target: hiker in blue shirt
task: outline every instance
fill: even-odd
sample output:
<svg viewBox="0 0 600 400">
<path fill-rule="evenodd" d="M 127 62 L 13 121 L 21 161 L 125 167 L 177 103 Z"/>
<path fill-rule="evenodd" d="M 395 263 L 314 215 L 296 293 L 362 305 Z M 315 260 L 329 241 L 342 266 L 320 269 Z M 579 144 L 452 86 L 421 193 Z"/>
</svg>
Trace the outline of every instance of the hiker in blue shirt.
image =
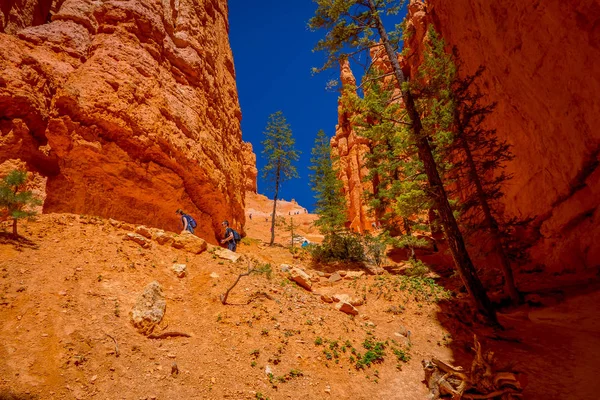
<svg viewBox="0 0 600 400">
<path fill-rule="evenodd" d="M 225 229 L 225 233 L 224 238 L 220 243 L 222 244 L 227 243 L 227 248 L 235 253 L 237 245 L 235 238 L 234 231 L 233 229 L 229 227 L 229 222 L 226 220 L 222 222 L 222 225 Z"/>
<path fill-rule="evenodd" d="M 181 218 L 183 226 L 183 231 L 188 231 L 193 234 L 194 234 L 194 228 L 196 224 L 195 220 L 189 215 L 184 213 L 181 209 L 178 209 L 175 213 L 181 215 Z"/>
</svg>

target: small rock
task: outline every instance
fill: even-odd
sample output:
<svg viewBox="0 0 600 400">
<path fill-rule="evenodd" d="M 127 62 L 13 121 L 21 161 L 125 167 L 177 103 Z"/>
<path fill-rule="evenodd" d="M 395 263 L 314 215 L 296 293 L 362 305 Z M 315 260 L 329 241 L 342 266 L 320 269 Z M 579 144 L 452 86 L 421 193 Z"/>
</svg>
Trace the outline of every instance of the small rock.
<svg viewBox="0 0 600 400">
<path fill-rule="evenodd" d="M 316 274 L 320 277 L 325 277 L 325 273 L 321 271 L 316 271 Z"/>
<path fill-rule="evenodd" d="M 322 296 L 321 294 L 321 300 L 325 302 L 326 303 L 333 303 L 333 300 L 331 296 L 323 294 Z"/>
<path fill-rule="evenodd" d="M 185 277 L 187 273 L 186 268 L 186 264 L 173 264 L 172 269 L 176 275 L 180 278 L 181 278 Z"/>
<path fill-rule="evenodd" d="M 340 303 L 336 304 L 336 309 L 347 314 L 354 315 L 358 315 L 358 311 L 355 307 L 348 303 L 344 302 L 338 302 Z"/>
<path fill-rule="evenodd" d="M 328 279 L 329 282 L 334 283 L 339 281 L 343 279 L 342 278 L 340 274 L 336 272 L 332 274 L 331 275 Z"/>
<path fill-rule="evenodd" d="M 67 294 L 67 292 L 63 290 L 62 290 L 57 293 L 61 296 L 66 296 Z"/>
<path fill-rule="evenodd" d="M 290 279 L 307 290 L 312 291 L 312 283 L 308 274 L 299 268 L 292 268 L 290 272 Z"/>
<path fill-rule="evenodd" d="M 288 273 L 286 272 L 290 272 L 291 268 L 288 264 L 281 264 L 280 267 L 281 272 Z"/>
<path fill-rule="evenodd" d="M 240 258 L 241 256 L 242 255 L 224 248 L 218 247 L 216 247 L 214 253 L 216 255 L 220 258 L 223 259 L 228 260 L 232 262 L 237 262 Z"/>
<path fill-rule="evenodd" d="M 329 385 L 328 384 L 324 390 L 324 392 L 329 394 L 331 393 L 331 389 Z"/>
<path fill-rule="evenodd" d="M 146 238 L 151 239 L 152 237 L 152 233 L 149 228 L 143 225 L 141 225 L 136 227 L 135 232 L 136 233 Z"/>
<path fill-rule="evenodd" d="M 177 365 L 176 362 L 173 362 L 172 365 L 171 374 L 173 377 L 179 374 L 179 370 Z"/>
<path fill-rule="evenodd" d="M 348 280 L 357 279 L 365 275 L 364 271 L 348 271 L 344 277 L 344 279 Z"/>
<path fill-rule="evenodd" d="M 273 374 L 272 373 L 272 371 L 269 365 L 266 365 L 265 370 L 265 375 Z"/>
<path fill-rule="evenodd" d="M 320 280 L 319 276 L 311 276 L 310 278 L 311 282 L 316 283 L 314 282 L 319 282 Z"/>
<path fill-rule="evenodd" d="M 163 245 L 171 243 L 173 240 L 173 236 L 161 230 L 159 230 L 154 234 L 153 238 L 158 244 Z"/>
<path fill-rule="evenodd" d="M 363 300 L 361 299 L 352 298 L 350 295 L 346 294 L 333 294 L 332 299 L 336 302 L 345 302 L 350 304 L 354 306 L 359 306 L 363 305 Z"/>
<path fill-rule="evenodd" d="M 131 233 L 127 233 L 124 237 L 124 240 L 129 240 L 134 242 L 144 248 L 148 248 L 152 245 L 151 244 L 147 239 L 139 234 L 129 232 Z"/>
<path fill-rule="evenodd" d="M 219 274 L 215 272 L 213 272 L 210 274 L 210 278 L 216 279 L 220 278 Z"/>
<path fill-rule="evenodd" d="M 347 274 L 347 272 L 345 271 L 338 271 L 338 273 L 341 277 L 345 277 Z"/>
<path fill-rule="evenodd" d="M 98 376 L 96 375 L 95 375 L 91 377 L 90 382 L 93 383 L 97 380 Z"/>
<path fill-rule="evenodd" d="M 211 383 L 214 384 L 216 383 L 216 378 L 212 377 L 211 378 Z"/>
</svg>

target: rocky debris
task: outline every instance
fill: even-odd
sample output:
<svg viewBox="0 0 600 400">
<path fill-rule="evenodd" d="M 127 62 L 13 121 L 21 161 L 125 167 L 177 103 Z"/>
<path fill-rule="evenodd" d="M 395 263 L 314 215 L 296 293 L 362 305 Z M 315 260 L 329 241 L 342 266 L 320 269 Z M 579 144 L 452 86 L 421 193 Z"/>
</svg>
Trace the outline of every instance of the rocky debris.
<svg viewBox="0 0 600 400">
<path fill-rule="evenodd" d="M 365 275 L 364 271 L 348 271 L 344 277 L 345 280 L 351 280 L 360 278 L 364 276 Z"/>
<path fill-rule="evenodd" d="M 333 303 L 334 301 L 332 297 L 328 295 L 324 294 L 323 293 L 320 297 L 320 299 L 326 303 Z"/>
<path fill-rule="evenodd" d="M 281 272 L 285 273 L 290 272 L 291 267 L 287 264 L 281 264 L 280 267 Z"/>
<path fill-rule="evenodd" d="M 290 270 L 290 279 L 295 282 L 299 285 L 307 290 L 312 291 L 312 283 L 310 277 L 306 272 L 299 268 L 295 267 Z"/>
<path fill-rule="evenodd" d="M 151 239 L 152 239 L 153 236 L 151 230 L 147 227 L 143 225 L 141 225 L 136 227 L 135 232 L 136 233 L 146 238 Z"/>
<path fill-rule="evenodd" d="M 214 247 L 214 254 L 221 259 L 228 260 L 232 262 L 236 262 L 243 256 L 240 254 L 229 250 L 229 249 L 218 247 Z"/>
<path fill-rule="evenodd" d="M 173 264 L 172 269 L 179 278 L 182 278 L 186 276 L 187 272 L 186 268 L 186 264 Z"/>
<path fill-rule="evenodd" d="M 338 302 L 335 307 L 338 310 L 347 314 L 354 315 L 358 315 L 358 310 L 352 305 L 348 303 L 344 302 Z"/>
<path fill-rule="evenodd" d="M 130 312 L 130 319 L 135 328 L 141 333 L 147 336 L 151 334 L 154 329 L 160 322 L 165 314 L 166 306 L 166 301 L 162 291 L 162 288 L 157 281 L 153 281 L 145 287 L 143 291 L 139 296 L 134 306 Z"/>
<path fill-rule="evenodd" d="M 199 254 L 207 249 L 207 245 L 206 241 L 196 236 L 191 233 L 186 231 L 180 235 L 175 236 L 172 245 L 172 247 L 179 249 L 183 249 L 194 254 Z"/>
<path fill-rule="evenodd" d="M 111 218 L 108 221 L 112 226 L 116 228 L 120 228 L 122 224 L 122 222 Z"/>
<path fill-rule="evenodd" d="M 345 302 L 350 304 L 354 306 L 360 306 L 364 304 L 363 300 L 362 299 L 354 298 L 347 294 L 335 294 L 331 296 L 334 302 Z"/>
<path fill-rule="evenodd" d="M 328 279 L 329 282 L 334 283 L 339 281 L 343 279 L 342 278 L 339 273 L 336 272 L 332 274 Z"/>
<path fill-rule="evenodd" d="M 153 236 L 153 240 L 155 240 L 158 244 L 163 245 L 167 245 L 174 241 L 174 236 L 170 233 L 166 233 L 161 230 L 157 230 Z"/>
<path fill-rule="evenodd" d="M 141 235 L 136 233 L 130 233 L 132 232 L 128 233 L 124 236 L 124 240 L 129 240 L 134 242 L 144 248 L 150 248 L 151 244 L 151 242 L 147 239 Z"/>
</svg>

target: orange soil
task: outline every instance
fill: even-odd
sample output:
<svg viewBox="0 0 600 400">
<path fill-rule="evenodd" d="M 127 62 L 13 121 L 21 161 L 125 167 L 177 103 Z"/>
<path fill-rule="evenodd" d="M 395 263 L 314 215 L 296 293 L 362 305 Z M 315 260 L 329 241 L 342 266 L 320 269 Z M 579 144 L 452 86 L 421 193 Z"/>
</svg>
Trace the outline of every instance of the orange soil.
<svg viewBox="0 0 600 400">
<path fill-rule="evenodd" d="M 306 255 L 296 259 L 281 245 L 269 247 L 262 243 L 269 231 L 269 224 L 257 216 L 266 209 L 254 207 L 248 237 L 238 248 L 244 258 L 236 263 L 220 259 L 210 251 L 197 255 L 153 242 L 148 250 L 122 238 L 132 226 L 119 229 L 102 219 L 68 214 L 49 214 L 19 225 L 23 239 L 14 242 L 6 233 L 0 236 L 0 399 L 255 399 L 260 395 L 273 399 L 423 399 L 427 394 L 420 361 L 433 356 L 468 367 L 472 356 L 466 353 L 475 330 L 486 347 L 493 349 L 501 363 L 514 363 L 514 369 L 528 376 L 525 399 L 591 399 L 600 390 L 596 375 L 600 353 L 600 321 L 596 309 L 600 294 L 597 286 L 589 286 L 584 294 L 577 287 L 560 299 L 549 295 L 553 303 L 536 309 L 525 306 L 499 316 L 507 330 L 500 336 L 521 341 L 491 340 L 495 335 L 488 330 L 462 324 L 453 304 L 416 301 L 416 294 L 401 290 L 380 292 L 374 275 L 332 283 L 320 276 L 312 294 L 289 281 L 280 268 L 281 263 L 300 266 L 317 276 Z M 147 339 L 132 327 L 128 314 L 142 289 L 154 279 L 161 283 L 168 305 L 161 329 L 190 333 L 190 338 Z M 389 343 L 384 362 L 358 371 L 349 359 L 351 352 L 338 349 L 339 361 L 326 359 L 330 341 L 337 340 L 340 346 L 347 340 L 363 355 L 366 351 L 361 344 L 369 334 Z M 344 293 L 367 300 L 356 317 L 347 316 L 321 300 L 319 294 Z M 229 296 L 229 305 L 224 306 L 217 299 L 247 267 L 250 256 L 273 267 L 272 279 L 260 274 L 243 278 Z M 404 327 L 412 331 L 411 360 L 399 363 L 391 350 L 392 341 L 404 342 L 397 334 Z M 303 375 L 272 385 L 264 371 L 268 365 L 275 378 L 299 369 Z M 189 275 L 178 279 L 170 269 L 173 263 L 186 263 Z M 391 305 L 405 307 L 397 316 L 388 312 Z M 176 363 L 181 373 L 171 376 L 171 366 Z M 115 354 L 115 344 L 108 334 L 116 339 L 120 354 Z M 314 344 L 318 336 L 326 340 L 323 345 Z M 282 244 L 286 236 L 278 236 Z"/>
</svg>

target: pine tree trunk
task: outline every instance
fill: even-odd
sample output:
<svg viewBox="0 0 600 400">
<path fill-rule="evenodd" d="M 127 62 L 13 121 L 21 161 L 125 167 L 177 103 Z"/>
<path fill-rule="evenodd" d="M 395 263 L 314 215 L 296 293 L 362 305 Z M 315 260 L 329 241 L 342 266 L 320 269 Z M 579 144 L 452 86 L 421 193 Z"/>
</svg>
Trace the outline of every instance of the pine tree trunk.
<svg viewBox="0 0 600 400">
<path fill-rule="evenodd" d="M 464 134 L 464 129 L 459 125 L 459 137 L 460 144 L 465 153 L 470 178 L 475 185 L 478 199 L 483 212 L 486 224 L 490 231 L 494 249 L 501 261 L 501 265 L 505 280 L 506 289 L 512 300 L 513 304 L 519 304 L 521 300 L 515 282 L 510 261 L 502 243 L 501 236 L 498 224 L 492 213 L 488 202 L 486 198 L 484 190 L 474 162 L 472 153 Z M 458 116 L 455 112 L 455 118 L 458 122 Z"/>
<path fill-rule="evenodd" d="M 397 80 L 408 115 L 412 123 L 412 134 L 416 144 L 419 158 L 423 163 L 435 204 L 441 220 L 456 267 L 476 307 L 494 324 L 498 324 L 495 310 L 476 272 L 467 250 L 462 236 L 450 205 L 427 137 L 422 134 L 423 127 L 412 96 L 410 92 L 402 88 L 405 78 L 390 42 L 373 0 L 368 0 L 369 5 L 380 37 L 392 66 L 394 74 Z"/>
<path fill-rule="evenodd" d="M 13 236 L 18 236 L 17 229 L 17 218 L 13 218 L 13 223 L 12 228 L 13 232 Z"/>
<path fill-rule="evenodd" d="M 275 189 L 274 200 L 272 216 L 271 229 L 271 236 L 270 245 L 271 247 L 274 243 L 275 236 L 274 231 L 275 227 L 276 211 L 276 205 L 278 197 L 279 181 L 279 170 L 278 168 L 276 176 Z"/>
</svg>

